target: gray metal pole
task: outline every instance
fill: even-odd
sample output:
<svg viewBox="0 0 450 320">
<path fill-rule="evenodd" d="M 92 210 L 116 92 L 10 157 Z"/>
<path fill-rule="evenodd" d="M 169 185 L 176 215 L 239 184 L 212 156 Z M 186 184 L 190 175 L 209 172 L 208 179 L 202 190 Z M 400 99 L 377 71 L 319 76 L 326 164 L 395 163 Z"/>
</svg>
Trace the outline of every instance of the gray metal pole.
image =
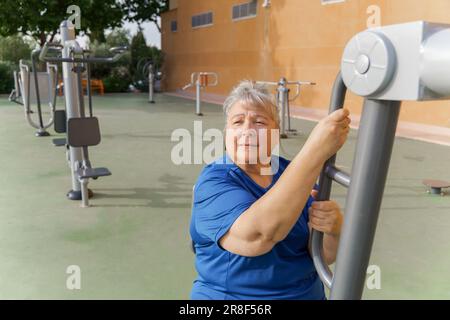
<svg viewBox="0 0 450 320">
<path fill-rule="evenodd" d="M 62 62 L 62 69 L 66 106 L 67 120 L 80 117 L 80 109 L 79 102 L 77 98 L 78 92 L 78 85 L 75 72 L 71 72 L 75 64 L 67 62 Z M 67 195 L 70 200 L 81 200 L 81 187 L 80 182 L 77 178 L 76 171 L 80 166 L 82 161 L 82 149 L 80 148 L 69 147 L 69 154 L 71 171 L 72 185 L 72 190 L 69 191 Z M 69 58 L 71 53 L 72 43 L 67 43 L 65 42 L 75 40 L 75 29 L 73 25 L 70 21 L 63 21 L 60 26 L 61 41 L 64 46 L 62 50 L 62 58 Z"/>
<path fill-rule="evenodd" d="M 153 68 L 152 64 L 149 64 L 148 68 L 148 72 L 149 90 L 149 103 L 155 103 L 153 96 L 154 96 L 154 77 Z"/>
<path fill-rule="evenodd" d="M 323 255 L 323 239 L 324 235 L 323 233 L 313 229 L 311 241 L 312 243 L 312 258 L 318 274 L 323 283 L 329 288 L 331 288 L 333 279 L 333 275 L 328 265 L 325 261 Z M 319 192 L 317 198 L 318 201 L 325 201 L 330 199 L 332 184 L 332 178 L 327 174 L 326 169 L 331 166 L 334 167 L 336 159 L 336 155 L 334 155 L 325 162 L 324 166 L 319 179 Z M 336 78 L 333 86 L 329 109 L 329 114 L 343 107 L 347 90 L 342 78 L 340 71 Z"/>
<path fill-rule="evenodd" d="M 287 96 L 287 92 L 288 90 L 281 82 L 278 88 L 279 107 L 280 127 L 280 138 L 287 138 L 287 136 L 285 128 L 285 116 L 286 112 Z"/>
<path fill-rule="evenodd" d="M 365 282 L 366 274 L 377 224 L 378 216 L 382 200 L 399 114 L 401 101 L 386 101 L 365 99 L 351 176 L 351 184 L 347 195 L 343 231 L 342 229 L 335 270 L 331 291 L 330 298 L 339 300 L 344 299 L 361 299 Z"/>
</svg>

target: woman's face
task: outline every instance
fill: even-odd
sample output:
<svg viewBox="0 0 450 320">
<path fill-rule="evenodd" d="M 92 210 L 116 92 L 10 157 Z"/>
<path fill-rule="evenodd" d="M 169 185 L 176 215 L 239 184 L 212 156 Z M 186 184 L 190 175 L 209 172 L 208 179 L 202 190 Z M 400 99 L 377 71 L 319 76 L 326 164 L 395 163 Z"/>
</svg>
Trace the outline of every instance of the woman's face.
<svg viewBox="0 0 450 320">
<path fill-rule="evenodd" d="M 237 102 L 231 108 L 228 114 L 226 126 L 225 140 L 227 153 L 234 162 L 239 165 L 255 164 L 262 165 L 269 165 L 271 154 L 273 149 L 278 143 L 279 133 L 278 126 L 270 114 L 264 107 L 243 102 Z"/>
</svg>

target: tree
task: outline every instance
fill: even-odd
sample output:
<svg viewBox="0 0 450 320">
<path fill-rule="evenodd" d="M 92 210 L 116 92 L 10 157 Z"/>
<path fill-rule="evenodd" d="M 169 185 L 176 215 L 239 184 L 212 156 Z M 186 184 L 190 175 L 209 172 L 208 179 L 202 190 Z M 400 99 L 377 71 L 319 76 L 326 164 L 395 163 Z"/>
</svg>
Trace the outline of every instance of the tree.
<svg viewBox="0 0 450 320">
<path fill-rule="evenodd" d="M 0 35 L 5 36 L 15 35 L 20 32 L 24 35 L 28 35 L 34 38 L 41 46 L 47 41 L 52 41 L 57 33 L 61 22 L 70 17 L 73 13 L 67 13 L 67 8 L 73 4 L 73 0 L 0 0 Z M 80 8 L 81 18 L 81 31 L 90 36 L 94 40 L 104 41 L 104 29 L 121 26 L 125 11 L 119 0 L 77 0 L 76 5 Z"/>
<path fill-rule="evenodd" d="M 134 78 L 135 75 L 140 72 L 140 70 L 136 70 L 137 66 L 138 63 L 141 58 L 151 58 L 151 54 L 152 54 L 150 47 L 147 46 L 143 32 L 141 30 L 132 38 L 131 43 L 131 49 L 130 47 L 131 55 L 131 61 L 130 70 L 131 74 Z"/>
<path fill-rule="evenodd" d="M 16 35 L 14 36 L 4 37 L 0 37 L 0 61 L 8 61 L 12 62 L 16 64 L 22 59 L 30 60 L 31 50 L 31 44 L 25 41 L 22 36 Z"/>
<path fill-rule="evenodd" d="M 106 42 L 110 47 L 125 46 L 129 46 L 130 44 L 130 33 L 128 30 L 124 29 L 116 29 L 109 33 L 106 37 Z"/>
<path fill-rule="evenodd" d="M 155 72 L 161 71 L 160 70 L 164 61 L 164 55 L 162 51 L 158 47 L 154 46 L 152 46 L 151 48 L 150 46 L 151 58 L 152 59 Z"/>
<path fill-rule="evenodd" d="M 161 29 L 158 23 L 158 18 L 162 12 L 168 10 L 169 4 L 169 0 L 124 0 L 123 8 L 126 13 L 125 19 L 130 22 L 135 22 L 139 25 L 144 22 L 149 21 L 154 23 L 159 31 L 161 33 Z"/>
<path fill-rule="evenodd" d="M 81 21 L 82 29 L 90 31 L 88 34 L 92 40 L 97 40 L 101 42 L 105 42 L 104 29 L 121 27 L 125 12 L 119 0 L 90 0 L 91 5 L 86 6 L 86 9 L 81 8 L 82 12 L 82 17 Z M 86 23 L 83 29 L 83 22 Z"/>
</svg>

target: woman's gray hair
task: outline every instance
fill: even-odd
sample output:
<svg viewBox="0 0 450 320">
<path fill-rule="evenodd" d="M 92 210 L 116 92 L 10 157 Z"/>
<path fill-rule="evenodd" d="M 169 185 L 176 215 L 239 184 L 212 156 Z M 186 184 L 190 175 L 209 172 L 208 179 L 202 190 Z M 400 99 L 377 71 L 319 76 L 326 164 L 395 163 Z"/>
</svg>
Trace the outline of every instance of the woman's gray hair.
<svg viewBox="0 0 450 320">
<path fill-rule="evenodd" d="M 279 113 L 275 101 L 273 94 L 270 93 L 266 85 L 247 80 L 243 80 L 235 87 L 233 89 L 230 94 L 225 101 L 223 105 L 223 110 L 226 117 L 228 117 L 229 112 L 232 107 L 238 102 L 242 102 L 257 106 L 263 107 L 270 115 L 279 127 Z"/>
</svg>

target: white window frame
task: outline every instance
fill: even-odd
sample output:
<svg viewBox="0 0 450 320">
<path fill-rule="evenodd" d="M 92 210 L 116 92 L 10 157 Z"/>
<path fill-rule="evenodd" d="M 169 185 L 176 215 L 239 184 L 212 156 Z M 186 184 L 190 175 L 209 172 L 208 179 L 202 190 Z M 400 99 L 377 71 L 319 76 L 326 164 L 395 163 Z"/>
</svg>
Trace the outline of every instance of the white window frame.
<svg viewBox="0 0 450 320">
<path fill-rule="evenodd" d="M 191 25 L 192 29 L 196 29 L 208 27 L 213 26 L 214 22 L 207 24 L 205 24 L 197 26 L 192 26 L 192 19 L 197 16 L 201 16 L 203 15 L 210 14 L 211 12 L 212 19 L 210 20 L 214 21 L 214 13 L 211 11 L 207 11 L 209 12 L 205 12 L 193 15 L 192 17 L 191 15 Z"/>
<path fill-rule="evenodd" d="M 321 0 L 321 4 L 324 5 L 328 5 L 340 3 L 347 1 L 345 0 Z"/>
<path fill-rule="evenodd" d="M 235 7 L 246 5 L 248 6 L 253 1 L 249 1 L 249 2 L 233 5 L 232 8 L 231 13 L 232 17 L 232 21 L 234 22 L 251 19 L 257 18 L 256 17 L 258 13 L 258 6 L 256 6 L 256 13 L 254 14 L 250 14 L 246 16 L 237 18 L 233 18 L 233 11 Z"/>
</svg>

